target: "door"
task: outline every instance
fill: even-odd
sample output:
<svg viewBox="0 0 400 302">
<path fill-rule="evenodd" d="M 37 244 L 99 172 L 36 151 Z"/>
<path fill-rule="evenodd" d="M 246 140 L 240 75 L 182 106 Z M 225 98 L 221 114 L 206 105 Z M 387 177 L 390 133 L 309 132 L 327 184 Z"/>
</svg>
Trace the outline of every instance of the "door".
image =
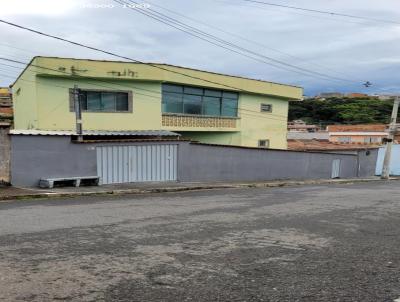
<svg viewBox="0 0 400 302">
<path fill-rule="evenodd" d="M 331 178 L 340 178 L 340 169 L 341 161 L 340 159 L 336 159 L 332 161 L 332 167 Z"/>
<path fill-rule="evenodd" d="M 101 178 L 101 183 L 105 184 L 154 181 L 154 182 L 169 181 L 177 181 L 177 155 L 178 145 L 167 144 L 169 145 L 149 145 L 127 146 L 102 146 L 96 148 L 97 156 L 97 170 L 98 174 Z"/>
</svg>

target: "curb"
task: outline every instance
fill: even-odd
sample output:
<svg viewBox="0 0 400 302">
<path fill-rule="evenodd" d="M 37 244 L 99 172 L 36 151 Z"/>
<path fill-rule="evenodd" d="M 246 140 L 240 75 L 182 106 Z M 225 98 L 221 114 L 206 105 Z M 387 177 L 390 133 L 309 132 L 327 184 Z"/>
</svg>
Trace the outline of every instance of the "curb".
<svg viewBox="0 0 400 302">
<path fill-rule="evenodd" d="M 399 178 L 392 178 L 388 180 L 374 179 L 339 179 L 331 180 L 333 179 L 316 180 L 294 181 L 282 181 L 255 183 L 216 184 L 193 186 L 168 187 L 141 189 L 125 189 L 101 191 L 81 192 L 73 192 L 57 193 L 53 192 L 12 195 L 0 197 L 0 202 L 8 201 L 12 200 L 33 199 L 56 198 L 85 196 L 124 195 L 167 193 L 205 190 L 222 189 L 245 188 L 263 188 L 286 187 L 306 185 L 340 184 L 349 184 L 371 182 L 382 182 L 399 180 Z"/>
</svg>

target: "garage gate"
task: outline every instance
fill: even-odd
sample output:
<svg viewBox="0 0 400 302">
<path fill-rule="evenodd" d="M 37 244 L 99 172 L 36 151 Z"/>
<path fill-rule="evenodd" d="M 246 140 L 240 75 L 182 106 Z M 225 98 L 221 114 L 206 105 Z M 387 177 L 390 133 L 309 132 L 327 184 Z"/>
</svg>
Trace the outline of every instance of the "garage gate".
<svg viewBox="0 0 400 302">
<path fill-rule="evenodd" d="M 177 155 L 178 145 L 169 144 L 161 145 L 155 145 L 121 146 L 102 146 L 96 148 L 97 156 L 97 170 L 98 174 L 101 178 L 101 183 L 105 184 L 154 181 L 154 182 L 165 181 L 177 181 Z"/>
</svg>

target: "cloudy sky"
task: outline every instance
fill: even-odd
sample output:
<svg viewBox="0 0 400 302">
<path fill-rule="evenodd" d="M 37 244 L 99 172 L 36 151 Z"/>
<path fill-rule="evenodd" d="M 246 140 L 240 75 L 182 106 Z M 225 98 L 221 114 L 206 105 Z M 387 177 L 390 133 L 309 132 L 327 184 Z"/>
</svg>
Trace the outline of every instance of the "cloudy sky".
<svg viewBox="0 0 400 302">
<path fill-rule="evenodd" d="M 269 6 L 241 0 L 152 0 L 145 2 L 138 2 L 142 11 L 157 11 L 220 39 L 227 49 L 217 46 L 152 19 L 111 0 L 0 0 L 0 18 L 42 31 L 143 61 L 166 63 L 254 78 L 303 86 L 307 95 L 336 91 L 378 93 L 384 94 L 400 92 L 400 0 L 264 0 L 274 3 L 394 21 L 389 23 L 333 16 Z M 5 25 L 0 23 L 0 56 L 27 62 L 35 55 L 41 55 L 106 59 L 117 59 L 97 52 L 70 45 Z M 20 65 L 0 61 L 0 85 L 9 85 L 20 71 Z M 373 82 L 372 87 L 366 88 L 361 84 L 366 81 Z"/>
</svg>

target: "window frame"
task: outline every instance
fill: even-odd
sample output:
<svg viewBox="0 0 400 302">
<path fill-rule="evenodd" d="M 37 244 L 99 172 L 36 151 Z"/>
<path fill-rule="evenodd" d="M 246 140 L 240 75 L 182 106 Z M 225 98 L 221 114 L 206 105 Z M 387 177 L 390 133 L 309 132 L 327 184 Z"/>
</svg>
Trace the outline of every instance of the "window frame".
<svg viewBox="0 0 400 302">
<path fill-rule="evenodd" d="M 352 137 L 350 136 L 339 136 L 338 139 L 337 139 L 339 143 L 351 143 L 352 141 Z"/>
<path fill-rule="evenodd" d="M 258 148 L 269 149 L 270 147 L 270 139 L 259 139 L 258 142 Z"/>
<path fill-rule="evenodd" d="M 123 93 L 127 94 L 128 100 L 128 109 L 126 110 L 121 111 L 115 110 L 84 110 L 82 107 L 82 112 L 89 113 L 121 113 L 123 114 L 128 113 L 132 113 L 133 111 L 133 92 L 129 90 L 112 90 L 94 89 L 90 89 L 82 88 L 84 89 L 80 89 L 80 91 L 88 92 L 107 93 Z M 69 106 L 70 112 L 74 112 L 75 110 L 75 104 L 74 99 L 73 88 L 69 88 Z"/>
<path fill-rule="evenodd" d="M 381 138 L 380 137 L 372 136 L 366 136 L 368 137 L 364 137 L 364 143 L 367 144 L 377 144 L 382 142 Z"/>
<path fill-rule="evenodd" d="M 260 105 L 260 112 L 265 113 L 272 113 L 273 109 L 273 105 L 272 104 L 262 103 Z M 270 109 L 268 110 L 264 110 L 263 107 L 264 106 L 269 106 Z"/>
<path fill-rule="evenodd" d="M 227 91 L 219 89 L 214 89 L 207 87 L 202 87 L 187 85 L 168 83 L 162 83 L 162 87 L 161 91 L 162 95 L 161 105 L 162 109 L 162 114 L 171 115 L 193 116 L 202 117 L 225 118 L 239 118 L 238 110 L 240 94 L 234 91 Z M 173 91 L 177 91 L 181 89 L 182 105 L 182 112 L 172 112 L 164 111 L 164 108 L 167 107 L 167 102 L 164 102 L 164 96 L 166 96 Z M 189 97 L 192 96 L 201 97 L 199 103 L 201 107 L 201 114 L 189 113 L 185 113 L 185 96 Z M 219 105 L 219 115 L 211 114 L 204 114 L 206 101 L 207 98 L 213 98 L 218 99 Z M 231 109 L 234 113 L 234 115 L 223 115 L 224 101 L 233 101 L 237 103 L 236 107 Z M 178 91 L 174 93 L 179 94 Z M 233 98 L 234 95 L 237 98 Z"/>
</svg>

